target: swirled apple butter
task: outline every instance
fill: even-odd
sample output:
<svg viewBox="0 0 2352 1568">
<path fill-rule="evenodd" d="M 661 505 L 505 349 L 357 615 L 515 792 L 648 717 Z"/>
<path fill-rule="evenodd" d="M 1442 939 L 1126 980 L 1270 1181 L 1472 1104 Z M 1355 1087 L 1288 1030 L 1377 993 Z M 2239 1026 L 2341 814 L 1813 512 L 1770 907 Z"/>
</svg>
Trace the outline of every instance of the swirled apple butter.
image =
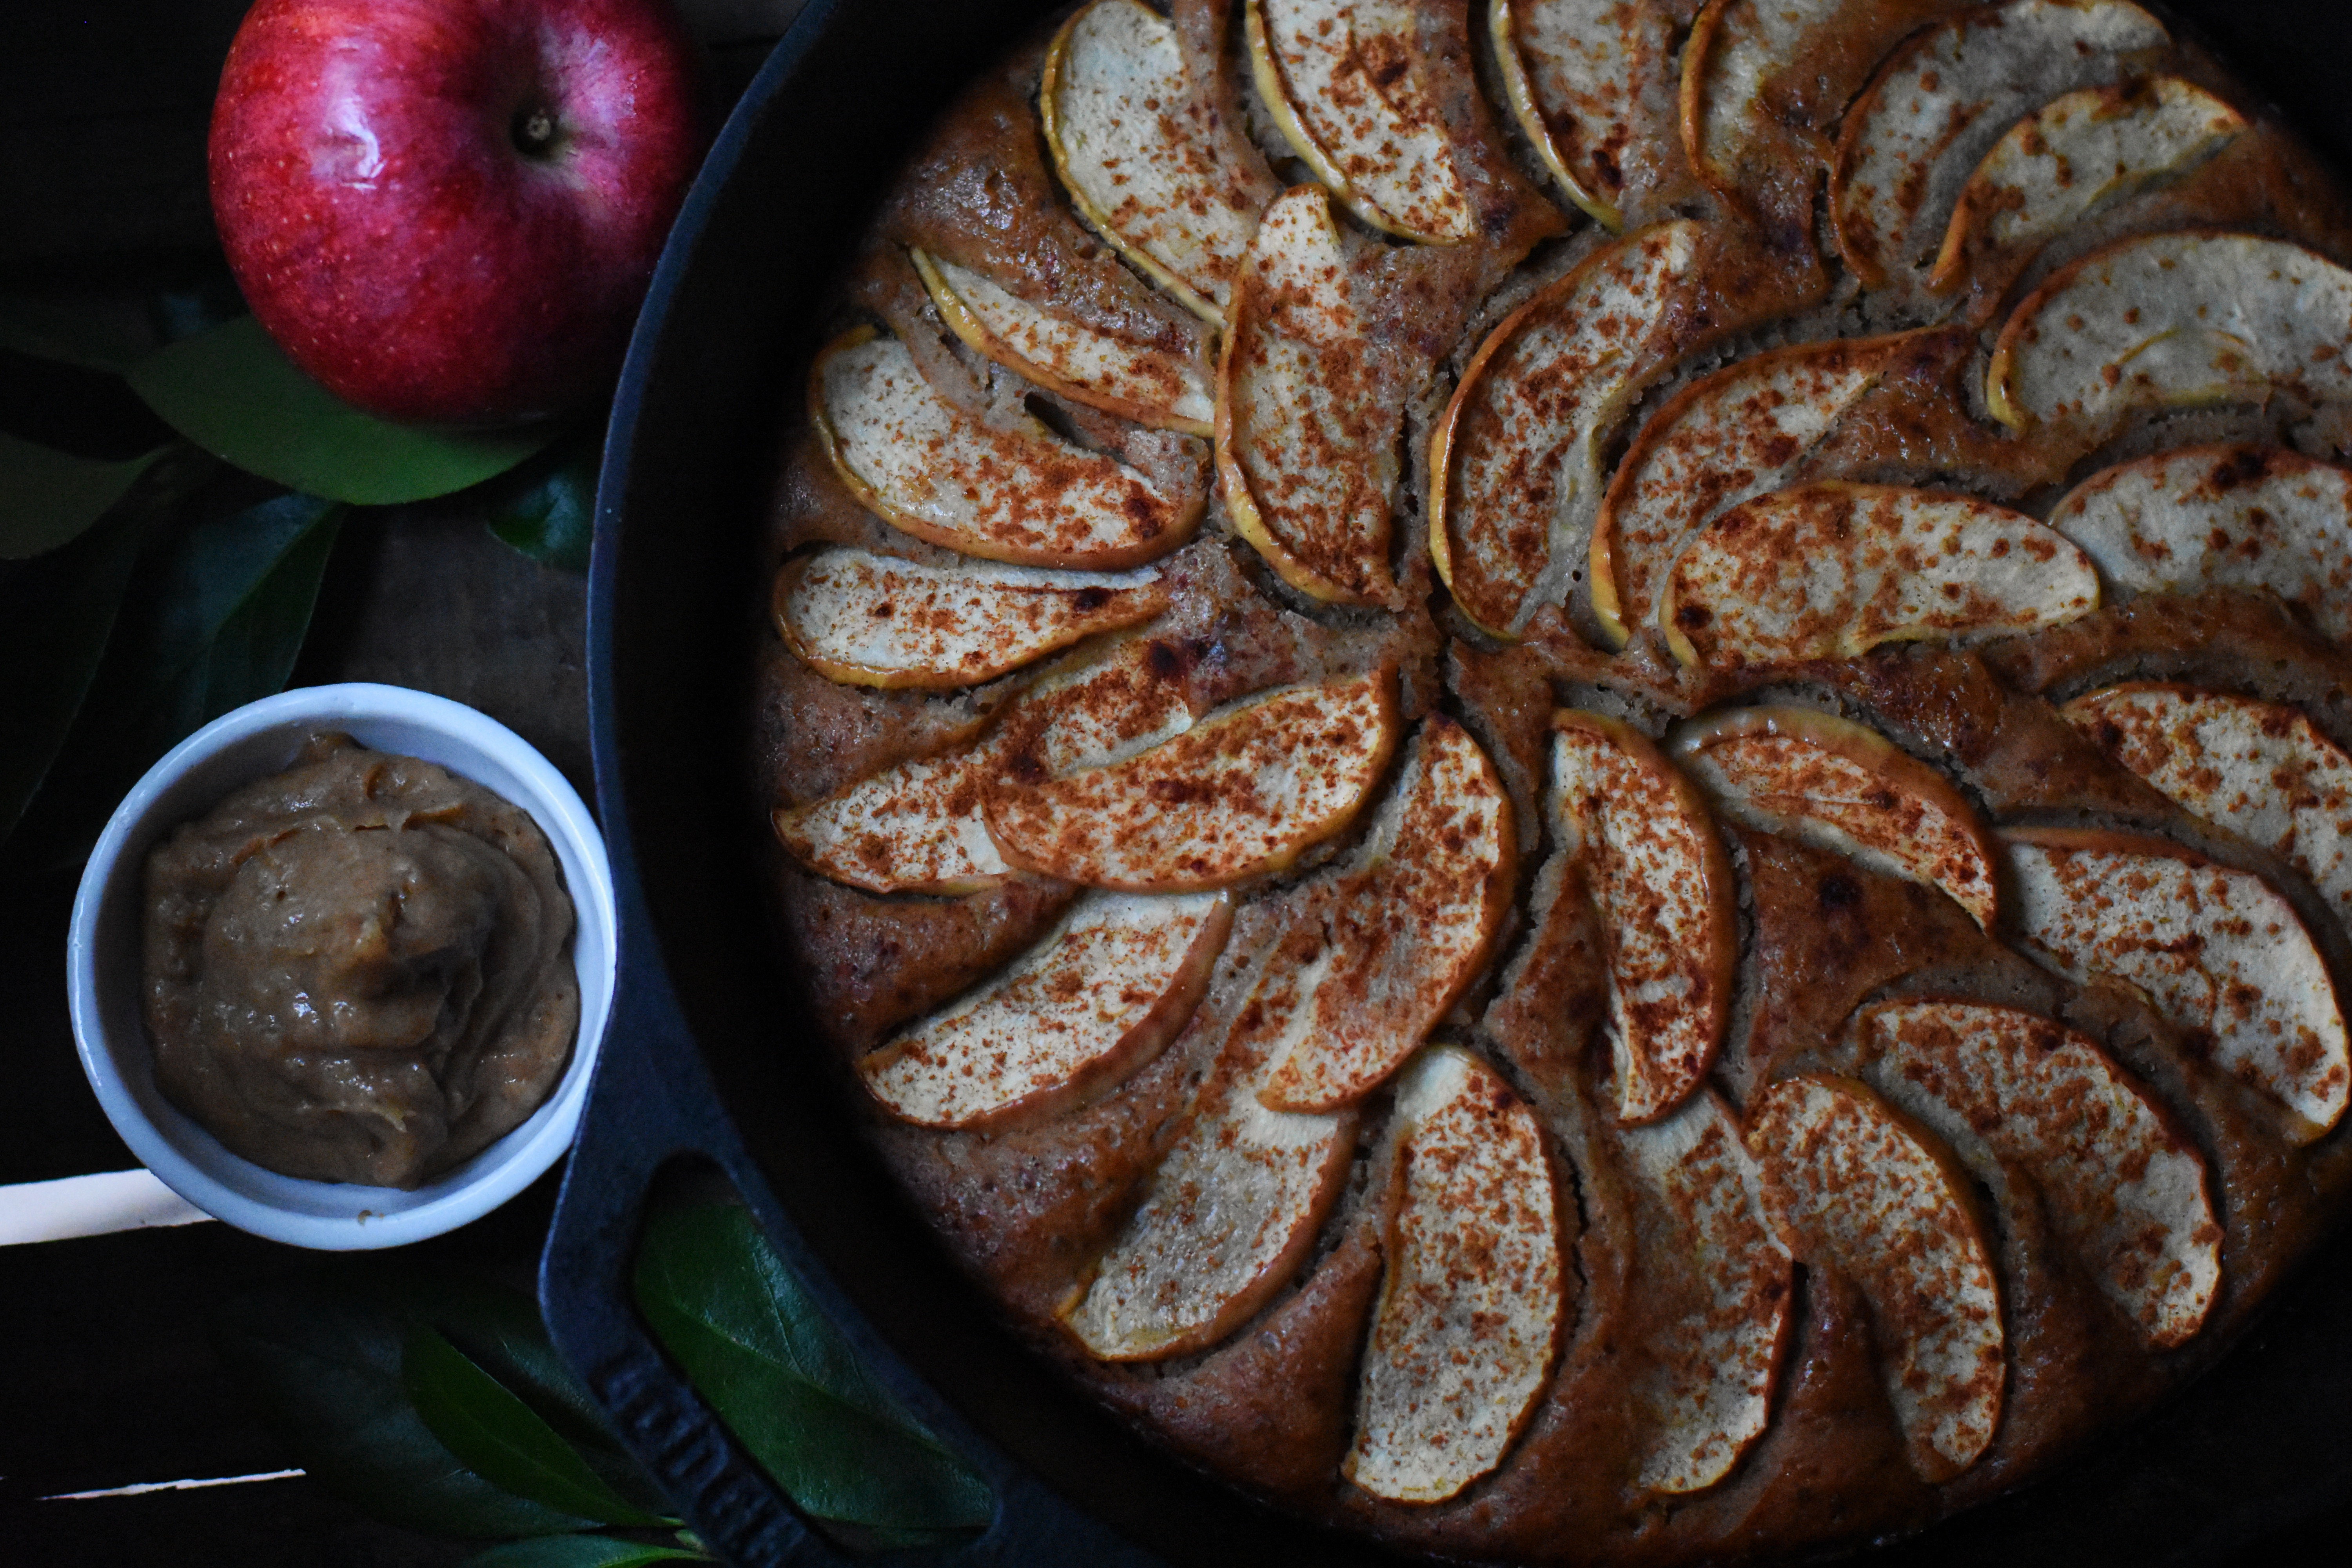
<svg viewBox="0 0 2352 1568">
<path fill-rule="evenodd" d="M 572 1051 L 581 1000 L 570 953 L 574 911 L 547 837 L 520 807 L 430 762 L 372 751 L 338 733 L 313 737 L 292 768 L 244 787 L 154 848 L 146 863 L 145 1010 L 162 1091 L 236 1154 L 297 1177 L 403 1187 L 417 1186 L 468 1158 L 526 1119 L 551 1093 Z"/>
</svg>

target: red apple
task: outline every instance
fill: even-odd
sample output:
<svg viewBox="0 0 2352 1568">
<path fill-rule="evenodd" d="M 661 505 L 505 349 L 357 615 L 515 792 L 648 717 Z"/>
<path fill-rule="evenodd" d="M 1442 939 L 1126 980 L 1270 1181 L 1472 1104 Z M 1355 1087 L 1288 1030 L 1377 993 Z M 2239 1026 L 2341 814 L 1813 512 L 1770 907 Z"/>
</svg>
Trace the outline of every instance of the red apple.
<svg viewBox="0 0 2352 1568">
<path fill-rule="evenodd" d="M 262 325 L 299 365 L 351 404 L 391 419 L 456 426 L 497 426 L 559 412 L 593 396 L 617 366 L 635 312 L 703 146 L 696 49 L 667 0 L 257 0 L 231 45 L 209 135 L 211 195 L 219 232 L 237 282 Z"/>
</svg>

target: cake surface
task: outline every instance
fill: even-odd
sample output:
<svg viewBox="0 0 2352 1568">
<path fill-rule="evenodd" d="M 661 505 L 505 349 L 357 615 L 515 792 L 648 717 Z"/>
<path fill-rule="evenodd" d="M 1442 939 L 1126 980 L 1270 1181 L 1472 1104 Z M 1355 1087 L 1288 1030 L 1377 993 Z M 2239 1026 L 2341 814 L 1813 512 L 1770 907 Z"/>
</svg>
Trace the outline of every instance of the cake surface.
<svg viewBox="0 0 2352 1568">
<path fill-rule="evenodd" d="M 825 302 L 773 490 L 751 761 L 774 832 L 777 931 L 855 1115 L 945 1246 L 1043 1357 L 1176 1455 L 1282 1507 L 1412 1552 L 1497 1563 L 1762 1559 L 1902 1533 L 2013 1487 L 2130 1419 L 2214 1361 L 2346 1202 L 2352 827 L 2352 225 L 2336 183 L 2218 61 L 2126 0 L 1091 0 L 982 72 L 885 192 L 855 265 Z"/>
</svg>

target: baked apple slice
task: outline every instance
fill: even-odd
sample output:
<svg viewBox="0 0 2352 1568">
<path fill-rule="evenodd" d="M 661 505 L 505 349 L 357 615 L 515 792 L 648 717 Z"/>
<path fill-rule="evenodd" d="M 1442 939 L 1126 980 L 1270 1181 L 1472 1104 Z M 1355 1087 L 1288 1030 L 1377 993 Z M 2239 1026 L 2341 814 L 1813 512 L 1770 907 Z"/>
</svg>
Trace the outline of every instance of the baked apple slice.
<svg viewBox="0 0 2352 1568">
<path fill-rule="evenodd" d="M 853 548 L 829 548 L 788 563 L 777 575 L 772 602 L 776 625 L 784 642 L 803 661 L 835 681 L 880 688 L 952 689 L 985 682 L 1091 636 L 1147 621 L 1168 606 L 1170 593 L 1155 571 L 1098 575 L 970 562 L 945 566 L 925 564 Z"/>
<path fill-rule="evenodd" d="M 1695 1310 L 1668 1322 L 1653 1319 L 1643 1326 L 1652 1352 L 1633 1385 L 1634 1403 L 1643 1420 L 1638 1483 L 1666 1495 L 1696 1492 L 1719 1482 L 1763 1432 L 1769 1417 L 1772 1388 L 1790 1336 L 1791 1258 L 1765 1210 L 1760 1173 L 1727 1107 L 1714 1091 L 1703 1089 L 1664 1120 L 1621 1132 L 1631 1170 L 1664 1229 L 1643 1248 L 1643 1266 L 1686 1270 Z"/>
<path fill-rule="evenodd" d="M 1939 889 L 1961 905 L 1982 928 L 1993 928 L 1997 911 L 1996 844 L 1965 798 L 1937 770 L 1904 752 L 1867 726 L 1810 708 L 1766 706 L 1726 710 L 1685 723 L 1670 739 L 1670 753 L 1706 794 L 1717 813 L 1746 826 L 1798 839 L 1880 871 Z"/>
<path fill-rule="evenodd" d="M 1612 231 L 1622 228 L 1620 208 L 1626 180 L 1626 154 L 1645 125 L 1643 95 L 1673 68 L 1671 18 L 1660 8 L 1617 0 L 1490 0 L 1489 30 L 1507 102 L 1523 132 L 1573 202 Z"/>
<path fill-rule="evenodd" d="M 1079 216 L 1148 276 L 1202 318 L 1222 326 L 1234 273 L 1257 224 L 1258 200 L 1226 162 L 1203 99 L 1193 90 L 1174 25 L 1139 0 L 1095 0 L 1069 18 L 1050 46 L 1040 81 L 1039 113 L 1044 136 L 1057 172 Z"/>
<path fill-rule="evenodd" d="M 909 254 L 940 317 L 973 351 L 1072 400 L 1147 426 L 1208 437 L 1213 432 L 1213 397 L 1209 367 L 1202 363 L 1125 338 L 1045 309 L 1008 290 L 982 274 L 917 248 Z"/>
<path fill-rule="evenodd" d="M 1858 1081 L 1828 1074 L 1787 1079 L 1770 1086 L 1752 1105 L 1748 1145 L 1762 1164 L 1768 1206 L 1798 1257 L 1825 1261 L 1857 1285 L 1869 1303 L 1884 1384 L 1914 1469 L 1931 1484 L 1949 1480 L 1970 1468 L 1990 1443 L 2002 1413 L 2007 1375 L 2000 1295 L 1967 1173 L 1932 1135 L 1920 1131 Z"/>
<path fill-rule="evenodd" d="M 1278 1110 L 1326 1110 L 1356 1101 L 1389 1077 L 1426 1038 L 1484 964 L 1513 894 L 1516 860 L 1511 803 L 1489 758 L 1461 725 L 1442 715 L 1426 721 L 1406 757 L 1396 784 L 1368 830 L 1355 864 L 1333 884 L 1323 915 L 1325 942 L 1332 953 L 1332 971 L 1314 994 L 1314 1025 L 1278 1064 L 1261 1093 L 1268 1105 Z"/>
<path fill-rule="evenodd" d="M 1778 162 L 1780 118 L 1767 98 L 1771 84 L 1797 62 L 1810 38 L 1837 20 L 1843 0 L 1711 0 L 1696 19 L 1683 54 L 1679 95 L 1683 141 L 1692 166 L 1710 184 L 1726 192 L 1738 192 L 1758 184 L 1760 165 Z"/>
<path fill-rule="evenodd" d="M 1090 1279 L 1060 1310 L 1065 1324 L 1092 1354 L 1108 1361 L 1151 1361 L 1201 1350 L 1233 1332 L 1279 1290 L 1302 1263 L 1348 1179 L 1355 1139 L 1354 1112 L 1299 1113 L 1272 1110 L 1257 1095 L 1266 1070 L 1312 1022 L 1312 996 L 1329 969 L 1329 952 L 1309 933 L 1275 947 L 1234 1018 L 1193 1111 L 1149 1183 L 1142 1199 L 1097 1265 Z"/>
<path fill-rule="evenodd" d="M 1182 688 L 1161 673 L 1164 650 L 1155 639 L 1139 637 L 1045 676 L 1011 703 L 983 741 L 886 768 L 826 797 L 773 812 L 772 826 L 788 854 L 820 875 L 871 892 L 961 895 L 987 888 L 1011 871 L 987 830 L 982 806 L 990 788 L 1004 773 L 1047 780 L 1096 764 L 1124 749 L 1155 744 L 1190 728 L 1196 717 Z"/>
<path fill-rule="evenodd" d="M 1076 882 L 1132 891 L 1194 891 L 1223 886 L 1288 865 L 1303 849 L 1344 829 L 1384 772 L 1395 741 L 1395 675 L 1385 668 L 1361 676 L 1277 689 L 1235 703 L 1156 746 L 1034 784 L 1000 779 L 985 804 L 988 830 L 1009 864 Z"/>
<path fill-rule="evenodd" d="M 1993 416 L 2019 431 L 2052 422 L 2092 442 L 2105 437 L 2135 411 L 2242 400 L 2259 402 L 2284 391 L 2315 404 L 2352 397 L 2352 272 L 2296 244 L 2251 234 L 2193 232 L 2138 236 L 2094 252 L 2055 273 L 2016 309 L 2000 333 L 1988 373 L 1987 400 Z"/>
<path fill-rule="evenodd" d="M 1319 187 L 1300 185 L 1271 205 L 1239 271 L 1219 374 L 1215 452 L 1225 500 L 1235 529 L 1286 583 L 1316 599 L 1349 604 L 1390 604 L 1397 595 L 1389 563 L 1391 506 L 1397 478 L 1402 413 L 1366 364 L 1368 348 L 1328 196 Z"/>
<path fill-rule="evenodd" d="M 1692 322 L 1713 247 L 1706 225 L 1680 219 L 1651 227 L 1600 249 L 1556 283 L 1548 286 L 1498 325 L 1471 359 L 1431 443 L 1430 539 L 1436 567 L 1464 614 L 1496 636 L 1517 637 L 1538 608 L 1565 599 L 1572 575 L 1585 566 L 1592 527 L 1605 489 L 1608 440 L 1643 391 L 1708 335 Z"/>
<path fill-rule="evenodd" d="M 2203 1159 L 2147 1093 L 2087 1037 L 2042 1017 L 2011 1008 L 1942 1001 L 1888 1003 L 1864 1009 L 1855 1026 L 1874 1080 L 1895 1103 L 1959 1147 L 1979 1140 L 1996 1155 L 2028 1171 L 2058 1232 L 2086 1263 L 2102 1289 L 2158 1349 L 2183 1344 L 2202 1328 L 2221 1282 L 2221 1232 L 2210 1197 Z"/>
<path fill-rule="evenodd" d="M 2109 468 L 2077 486 L 2052 512 L 2050 524 L 2088 552 L 2108 586 L 2129 594 L 2192 592 L 2210 585 L 2268 590 L 2296 607 L 2322 634 L 2337 642 L 2352 640 L 2352 471 L 2284 448 L 2230 445 L 2182 448 Z"/>
<path fill-rule="evenodd" d="M 1495 1468 L 1530 1415 L 1556 1354 L 1562 1318 L 1562 1274 L 1554 1180 L 1537 1119 L 1492 1069 L 1458 1047 L 1435 1047 L 1420 1055 L 1401 1079 L 1391 1128 L 1395 1163 L 1384 1240 L 1385 1274 L 1360 1374 L 1355 1434 L 1340 1468 L 1353 1484 L 1376 1497 L 1410 1503 L 1442 1502 Z"/>
<path fill-rule="evenodd" d="M 1853 657 L 1888 641 L 1972 641 L 2033 631 L 2079 617 L 2097 607 L 2099 584 L 2090 559 L 2064 536 L 2029 517 L 1971 497 L 1891 486 L 1825 481 L 1768 493 L 1718 514 L 1688 542 L 1667 578 L 1659 614 L 1669 647 L 1685 665 L 1715 668 Z"/>
<path fill-rule="evenodd" d="M 1666 402 L 1633 438 L 1611 483 L 1594 524 L 1590 549 L 1593 610 L 1606 633 L 1620 645 L 1654 616 L 1669 573 L 1690 537 L 1724 510 L 1790 483 L 1812 454 L 1917 339 L 1909 333 L 1796 345 L 1756 354 L 1696 381 Z"/>
<path fill-rule="evenodd" d="M 2100 829 L 2019 828 L 2006 832 L 2012 916 L 2019 932 L 2078 982 L 2106 975 L 2135 988 L 2171 1022 L 2206 1036 L 2213 1061 L 2292 1111 L 2304 1142 L 2322 1135 L 2341 1120 L 2352 1083 L 2344 1019 L 2326 963 L 2291 904 L 2260 878 L 2220 864 L 2163 838 Z"/>
<path fill-rule="evenodd" d="M 1408 0 L 1247 0 L 1245 33 L 1255 85 L 1282 135 L 1317 177 L 1370 226 L 1408 238 L 1440 244 L 1459 243 L 1477 233 L 1476 216 L 1454 160 L 1449 131 L 1420 64 L 1418 7 Z"/>
<path fill-rule="evenodd" d="M 858 1075 L 877 1101 L 899 1120 L 935 1128 L 987 1127 L 1040 1112 L 1124 1075 L 1155 1055 L 1180 1033 L 1203 993 L 1231 927 L 1231 900 L 1222 892 L 1166 898 L 1100 893 L 1083 896 L 1040 942 L 984 984 L 904 1030 L 856 1064 Z"/>
<path fill-rule="evenodd" d="M 1018 564 L 1108 571 L 1141 565 L 1172 551 L 1191 537 L 1206 496 L 1171 494 L 1117 458 L 1072 445 L 1024 414 L 1007 428 L 986 423 L 944 398 L 926 381 L 902 342 L 861 327 L 836 340 L 818 355 L 811 373 L 810 403 L 823 444 L 837 472 L 860 502 L 909 534 L 968 555 Z"/>
<path fill-rule="evenodd" d="M 1562 850 L 1583 863 L 1605 935 L 1617 1113 L 1628 1124 L 1655 1120 L 1696 1090 L 1716 1055 L 1727 1019 L 1738 949 L 1736 889 L 1730 863 L 1703 796 L 1649 738 L 1619 720 L 1581 710 L 1561 710 L 1553 717 L 1551 816 Z"/>
<path fill-rule="evenodd" d="M 1078 657 L 1043 675 L 1006 709 L 988 739 L 992 781 L 1011 785 L 1055 779 L 1168 741 L 1190 729 L 1201 716 L 1181 677 L 1181 657 L 1167 639 L 1138 636 Z"/>
<path fill-rule="evenodd" d="M 2168 76 L 2120 85 L 2089 88 L 2060 96 L 2012 127 L 1989 151 L 1961 188 L 1927 284 L 1937 291 L 1956 289 L 1978 266 L 1977 258 L 2009 258 L 1994 282 L 2005 286 L 2013 270 L 2072 225 L 2155 184 L 2178 178 L 2212 157 L 2247 128 L 2245 119 L 2227 103 L 2188 80 Z"/>
<path fill-rule="evenodd" d="M 2148 62 L 2170 43 L 2167 30 L 2148 13 L 2126 0 L 2014 0 L 1964 12 L 1915 36 L 1888 59 L 1847 113 L 1832 168 L 1830 203 L 1841 251 L 1865 287 L 1877 288 L 1930 259 L 1943 237 L 1965 183 L 2003 134 L 2040 106 L 2074 89 L 2114 83 Z"/>
<path fill-rule="evenodd" d="M 771 826 L 792 858 L 823 877 L 870 892 L 961 895 L 979 891 L 1003 879 L 1011 871 L 990 836 L 981 812 L 987 770 L 982 754 L 968 748 L 898 763 L 821 799 L 772 811 Z"/>
<path fill-rule="evenodd" d="M 2322 733 L 2297 709 L 2248 698 L 2158 683 L 2130 683 L 2082 696 L 2061 708 L 2061 715 L 2117 762 L 2191 813 L 2279 856 L 2306 878 L 2326 898 L 2347 931 L 2352 931 L 2352 758 Z"/>
</svg>

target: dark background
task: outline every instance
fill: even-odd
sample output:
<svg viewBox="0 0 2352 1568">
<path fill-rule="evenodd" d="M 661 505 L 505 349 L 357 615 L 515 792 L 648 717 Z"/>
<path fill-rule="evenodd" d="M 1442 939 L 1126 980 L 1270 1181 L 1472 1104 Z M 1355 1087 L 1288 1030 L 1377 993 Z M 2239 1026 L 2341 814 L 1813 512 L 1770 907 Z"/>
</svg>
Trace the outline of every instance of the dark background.
<svg viewBox="0 0 2352 1568">
<path fill-rule="evenodd" d="M 300 1268 L 306 1255 L 206 1224 L 0 1250 L 0 1564 L 234 1563 L 366 1568 L 455 1564 L 476 1549 L 379 1525 L 302 1479 L 85 1501 L 49 1501 L 58 1493 L 278 1470 L 296 1463 L 247 1414 L 205 1339 L 210 1308 L 230 1291 Z M 245 0 L 121 0 L 105 5 L 0 0 L 0 290 L 134 301 L 156 290 L 217 288 L 222 275 L 205 200 L 203 136 L 215 75 Z M 478 513 L 454 501 L 355 513 L 344 526 L 295 683 L 379 679 L 434 690 L 483 709 L 535 743 L 587 793 L 583 581 L 524 559 L 488 538 Z M 2212 1385 L 2191 1389 L 2175 1416 L 2211 1446 L 2220 1477 L 2250 1403 L 2269 1440 L 2306 1431 L 2308 1468 L 2277 1476 L 2276 1501 L 2261 1521 L 2218 1523 L 2205 1535 L 2095 1539 L 2053 1528 L 2042 1552 L 1999 1551 L 2001 1563 L 2168 1561 L 2236 1565 L 2345 1559 L 2352 1516 L 2352 1237 L 2325 1249 L 2215 1376 L 2241 1391 L 2231 1415 L 2199 1425 Z M 0 1184 L 36 1181 L 131 1166 L 80 1078 L 64 1005 L 63 933 L 73 876 L 0 868 Z M 2257 86 L 2307 110 L 2295 118 L 2340 165 L 2352 168 L 2352 7 L 2339 0 L 2207 2 L 2184 8 Z M 528 1281 L 552 1200 L 553 1175 L 501 1212 L 422 1249 Z M 740 89 L 794 0 L 698 0 L 684 6 L 709 41 L 721 89 Z M 1883 1559 L 1959 1563 L 2033 1493 Z M 2102 1477 L 2130 1474 L 2139 1440 L 2128 1433 L 2084 1468 Z M 2167 1518 L 2197 1480 L 2177 1465 L 2165 1473 Z"/>
</svg>

